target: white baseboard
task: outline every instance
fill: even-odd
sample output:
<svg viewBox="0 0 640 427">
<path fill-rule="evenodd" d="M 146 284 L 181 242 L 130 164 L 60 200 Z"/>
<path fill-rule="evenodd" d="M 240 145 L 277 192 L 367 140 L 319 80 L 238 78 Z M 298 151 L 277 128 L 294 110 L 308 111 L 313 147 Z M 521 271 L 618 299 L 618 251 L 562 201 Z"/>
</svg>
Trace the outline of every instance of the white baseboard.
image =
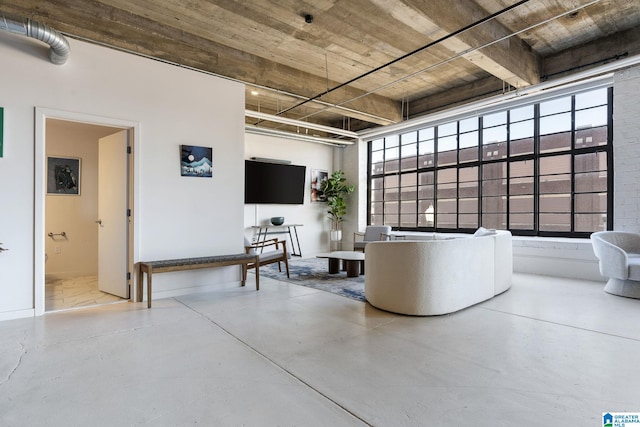
<svg viewBox="0 0 640 427">
<path fill-rule="evenodd" d="M 35 317 L 35 309 L 27 309 L 25 310 L 21 310 L 5 312 L 0 312 L 0 321 L 10 320 L 24 318 Z"/>
<path fill-rule="evenodd" d="M 567 278 L 606 282 L 599 272 L 598 261 L 594 253 L 589 239 L 580 239 L 544 238 L 513 236 L 513 258 L 514 272 L 517 272 Z"/>
</svg>

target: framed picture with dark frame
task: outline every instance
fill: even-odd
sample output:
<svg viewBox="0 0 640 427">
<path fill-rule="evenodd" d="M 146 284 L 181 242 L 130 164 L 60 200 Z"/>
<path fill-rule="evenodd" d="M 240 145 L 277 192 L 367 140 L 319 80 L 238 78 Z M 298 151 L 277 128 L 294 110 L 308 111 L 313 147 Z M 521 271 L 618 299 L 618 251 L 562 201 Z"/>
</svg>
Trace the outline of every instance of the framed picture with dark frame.
<svg viewBox="0 0 640 427">
<path fill-rule="evenodd" d="M 328 200 L 321 189 L 322 181 L 328 180 L 328 171 L 324 170 L 316 169 L 311 169 L 311 190 L 310 195 L 312 203 L 319 202 L 325 202 Z"/>
<path fill-rule="evenodd" d="M 80 195 L 81 158 L 55 157 L 47 157 L 47 194 L 52 195 Z"/>
<path fill-rule="evenodd" d="M 181 176 L 202 177 L 211 178 L 213 175 L 213 163 L 212 148 L 208 147 L 185 145 L 181 145 L 180 148 L 181 172 Z"/>
</svg>

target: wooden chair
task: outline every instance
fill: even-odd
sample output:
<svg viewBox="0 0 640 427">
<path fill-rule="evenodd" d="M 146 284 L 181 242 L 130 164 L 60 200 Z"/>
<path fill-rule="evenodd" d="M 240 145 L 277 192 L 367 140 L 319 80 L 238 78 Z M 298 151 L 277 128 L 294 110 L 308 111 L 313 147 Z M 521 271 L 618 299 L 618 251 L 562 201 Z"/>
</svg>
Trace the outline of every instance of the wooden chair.
<svg viewBox="0 0 640 427">
<path fill-rule="evenodd" d="M 245 237 L 245 250 L 246 254 L 257 255 L 259 260 L 257 265 L 261 266 L 277 262 L 280 273 L 282 269 L 281 263 L 284 262 L 287 278 L 290 278 L 288 262 L 289 255 L 286 248 L 286 241 L 281 241 L 276 238 L 258 242 L 250 243 Z M 250 263 L 243 266 L 243 281 L 246 281 L 246 277 L 248 269 L 256 267 L 256 263 Z"/>
</svg>

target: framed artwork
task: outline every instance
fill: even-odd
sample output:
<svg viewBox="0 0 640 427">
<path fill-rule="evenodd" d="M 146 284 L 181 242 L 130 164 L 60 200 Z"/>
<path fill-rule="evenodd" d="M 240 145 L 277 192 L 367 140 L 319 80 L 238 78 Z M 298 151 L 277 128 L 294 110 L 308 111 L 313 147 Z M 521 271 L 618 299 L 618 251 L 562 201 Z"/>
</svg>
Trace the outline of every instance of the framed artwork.
<svg viewBox="0 0 640 427">
<path fill-rule="evenodd" d="M 54 195 L 80 195 L 80 190 L 81 158 L 47 157 L 47 194 Z"/>
<path fill-rule="evenodd" d="M 211 147 L 205 147 L 185 145 L 180 146 L 181 155 L 181 176 L 203 177 L 207 177 L 211 178 L 213 170 L 212 167 L 213 160 Z"/>
<path fill-rule="evenodd" d="M 325 202 L 328 200 L 321 189 L 321 182 L 328 179 L 328 171 L 324 170 L 316 169 L 312 169 L 311 172 L 312 173 L 311 180 L 311 202 Z"/>
</svg>

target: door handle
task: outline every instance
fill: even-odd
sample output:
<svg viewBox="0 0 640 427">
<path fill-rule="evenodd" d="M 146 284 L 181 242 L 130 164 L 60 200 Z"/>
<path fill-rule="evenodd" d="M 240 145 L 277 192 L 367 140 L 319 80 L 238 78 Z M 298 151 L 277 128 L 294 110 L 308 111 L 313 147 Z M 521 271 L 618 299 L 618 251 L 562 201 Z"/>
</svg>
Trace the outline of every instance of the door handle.
<svg viewBox="0 0 640 427">
<path fill-rule="evenodd" d="M 97 223 L 95 224 L 102 225 L 102 220 L 100 219 L 94 222 Z"/>
</svg>

